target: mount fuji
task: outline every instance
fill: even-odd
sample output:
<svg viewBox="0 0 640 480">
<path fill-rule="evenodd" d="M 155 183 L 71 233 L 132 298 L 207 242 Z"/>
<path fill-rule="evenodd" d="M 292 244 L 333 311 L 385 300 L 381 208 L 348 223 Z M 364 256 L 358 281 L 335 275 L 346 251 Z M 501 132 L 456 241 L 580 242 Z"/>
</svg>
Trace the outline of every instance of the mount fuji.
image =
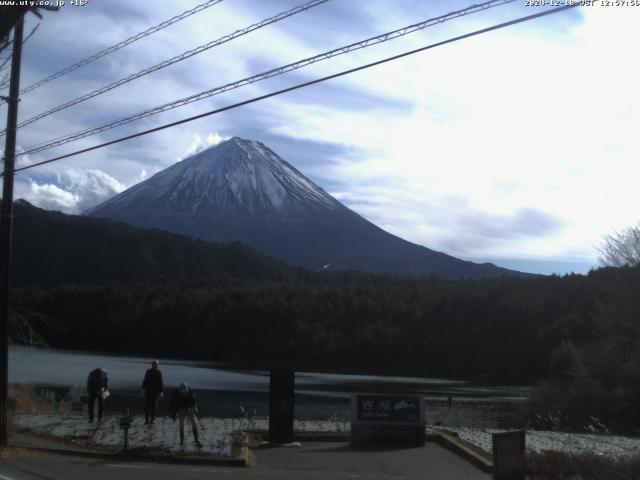
<svg viewBox="0 0 640 480">
<path fill-rule="evenodd" d="M 141 227 L 161 229 L 211 241 L 241 241 L 271 256 L 314 270 L 357 270 L 369 272 L 416 276 L 438 275 L 447 278 L 484 278 L 505 275 L 526 275 L 487 263 L 479 264 L 463 260 L 408 242 L 381 229 L 345 206 L 260 142 L 234 137 L 183 160 L 84 213 L 96 217 L 105 217 Z"/>
</svg>

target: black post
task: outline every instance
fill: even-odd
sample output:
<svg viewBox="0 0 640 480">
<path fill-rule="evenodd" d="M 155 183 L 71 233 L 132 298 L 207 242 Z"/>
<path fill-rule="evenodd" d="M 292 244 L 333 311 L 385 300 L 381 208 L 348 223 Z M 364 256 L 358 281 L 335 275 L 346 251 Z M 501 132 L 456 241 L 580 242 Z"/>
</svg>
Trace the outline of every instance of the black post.
<svg viewBox="0 0 640 480">
<path fill-rule="evenodd" d="M 283 444 L 293 442 L 294 401 L 295 383 L 295 372 L 291 370 L 271 370 L 270 375 L 269 416 L 269 442 L 273 444 Z"/>
<path fill-rule="evenodd" d="M 131 415 L 131 411 L 130 407 L 127 407 L 127 422 L 124 428 L 124 450 L 127 450 L 129 446 L 129 430 L 131 423 L 132 418 Z"/>
<path fill-rule="evenodd" d="M 10 286 L 11 252 L 13 209 L 13 194 L 15 159 L 16 138 L 22 42 L 23 38 L 23 18 L 20 18 L 14 29 L 14 35 L 9 96 L 7 99 L 8 105 L 4 162 L 3 193 L 0 214 L 0 364 L 0 447 L 7 445 L 8 438 L 7 425 L 8 418 L 7 409 L 8 379 L 8 329 L 10 318 Z"/>
</svg>

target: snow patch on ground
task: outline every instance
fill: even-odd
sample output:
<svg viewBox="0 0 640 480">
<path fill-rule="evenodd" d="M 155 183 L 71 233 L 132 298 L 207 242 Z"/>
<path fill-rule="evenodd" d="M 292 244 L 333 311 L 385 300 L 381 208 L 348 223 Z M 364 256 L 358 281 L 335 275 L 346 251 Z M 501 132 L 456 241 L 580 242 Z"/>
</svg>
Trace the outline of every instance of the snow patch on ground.
<svg viewBox="0 0 640 480">
<path fill-rule="evenodd" d="M 182 447 L 179 443 L 178 423 L 166 418 L 158 418 L 153 424 L 145 425 L 142 418 L 136 417 L 129 430 L 129 449 L 141 448 L 158 449 L 173 453 L 231 456 L 233 443 L 232 433 L 239 430 L 240 421 L 236 419 L 210 418 L 198 418 L 199 437 L 202 447 L 196 446 L 190 427 L 185 426 L 185 442 Z M 89 447 L 102 447 L 123 448 L 124 434 L 119 425 L 119 417 L 111 416 L 105 417 L 101 422 L 89 423 L 85 416 L 37 415 L 18 415 L 13 417 L 14 426 L 20 430 L 35 434 L 46 435 L 66 440 L 82 441 Z"/>
<path fill-rule="evenodd" d="M 634 457 L 640 455 L 640 438 L 607 435 L 585 434 L 543 431 L 526 430 L 526 448 L 532 451 L 539 452 L 548 450 L 566 453 L 594 453 L 614 457 Z M 474 445 L 490 455 L 492 451 L 492 433 L 504 432 L 506 430 L 488 429 L 477 429 L 458 427 L 435 427 L 428 427 L 428 431 L 435 433 L 442 432 L 454 434 L 463 440 Z"/>
<path fill-rule="evenodd" d="M 328 420 L 294 420 L 294 433 L 350 433 L 350 420 L 342 418 L 336 418 Z M 253 432 L 268 432 L 268 417 L 254 417 L 256 418 L 243 419 L 239 420 L 240 431 Z"/>
</svg>

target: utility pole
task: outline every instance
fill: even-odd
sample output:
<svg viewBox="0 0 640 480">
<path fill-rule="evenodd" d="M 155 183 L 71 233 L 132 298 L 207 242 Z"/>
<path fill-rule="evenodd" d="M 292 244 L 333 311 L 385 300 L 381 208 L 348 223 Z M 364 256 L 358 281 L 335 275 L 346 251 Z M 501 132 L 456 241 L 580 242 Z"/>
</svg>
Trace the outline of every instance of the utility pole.
<svg viewBox="0 0 640 480">
<path fill-rule="evenodd" d="M 11 255 L 13 208 L 13 195 L 17 122 L 22 43 L 23 39 L 23 17 L 20 17 L 14 28 L 14 34 L 9 95 L 6 99 L 8 106 L 5 149 L 4 158 L 4 169 L 2 199 L 0 214 L 0 359 L 0 447 L 6 446 L 8 439 L 8 414 L 7 410 L 8 378 L 8 330 L 10 318 L 10 289 Z"/>
</svg>

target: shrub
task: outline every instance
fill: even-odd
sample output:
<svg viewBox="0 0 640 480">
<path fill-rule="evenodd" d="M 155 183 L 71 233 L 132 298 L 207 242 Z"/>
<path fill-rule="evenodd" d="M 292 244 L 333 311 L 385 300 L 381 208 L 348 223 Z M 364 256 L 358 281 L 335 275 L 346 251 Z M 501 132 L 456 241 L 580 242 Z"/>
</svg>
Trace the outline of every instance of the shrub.
<svg viewBox="0 0 640 480">
<path fill-rule="evenodd" d="M 54 390 L 37 388 L 30 385 L 20 384 L 10 384 L 8 392 L 8 406 L 10 415 L 15 414 L 60 414 L 67 415 L 71 413 L 71 402 L 66 398 L 59 398 Z"/>
</svg>

